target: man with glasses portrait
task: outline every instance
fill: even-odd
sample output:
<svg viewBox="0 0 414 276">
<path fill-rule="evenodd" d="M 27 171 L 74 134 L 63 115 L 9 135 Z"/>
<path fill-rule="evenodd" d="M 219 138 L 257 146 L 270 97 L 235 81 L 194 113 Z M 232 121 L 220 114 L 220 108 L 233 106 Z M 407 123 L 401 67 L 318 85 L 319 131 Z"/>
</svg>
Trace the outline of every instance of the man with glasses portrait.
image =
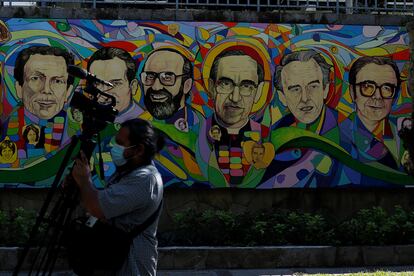
<svg viewBox="0 0 414 276">
<path fill-rule="evenodd" d="M 186 105 L 186 101 L 189 97 L 193 82 L 193 68 L 190 60 L 177 50 L 170 48 L 161 48 L 155 50 L 149 54 L 145 62 L 144 68 L 140 75 L 144 93 L 144 104 L 149 113 L 157 120 L 165 120 L 165 123 L 176 125 L 179 130 L 187 132 L 189 125 L 193 125 L 194 115 L 188 109 Z"/>
<path fill-rule="evenodd" d="M 215 57 L 211 67 L 209 82 L 209 93 L 214 105 L 214 115 L 208 119 L 205 125 L 205 133 L 200 135 L 200 144 L 206 139 L 211 149 L 209 165 L 217 168 L 208 171 L 208 177 L 210 182 L 217 186 L 228 186 L 233 187 L 238 186 L 246 182 L 244 178 L 253 168 L 246 159 L 243 147 L 243 142 L 252 140 L 252 137 L 256 137 L 256 142 L 262 142 L 262 125 L 251 118 L 253 105 L 260 99 L 264 82 L 264 74 L 263 65 L 261 64 L 243 48 L 238 49 L 230 49 L 221 53 Z M 216 132 L 220 133 L 220 136 L 214 134 Z M 211 157 L 215 156 L 215 162 Z"/>
<path fill-rule="evenodd" d="M 351 131 L 347 132 L 349 138 L 352 142 L 354 148 L 353 153 L 354 157 L 363 162 L 379 161 L 381 163 L 395 169 L 400 169 L 401 165 L 400 161 L 403 153 L 402 147 L 398 135 L 397 126 L 398 128 L 397 118 L 389 116 L 394 102 L 397 97 L 401 82 L 399 69 L 393 60 L 387 57 L 379 56 L 366 56 L 358 59 L 353 63 L 350 69 L 349 74 L 350 94 L 355 106 L 356 111 L 348 117 L 352 123 Z M 400 118 L 401 123 L 404 118 Z"/>
</svg>

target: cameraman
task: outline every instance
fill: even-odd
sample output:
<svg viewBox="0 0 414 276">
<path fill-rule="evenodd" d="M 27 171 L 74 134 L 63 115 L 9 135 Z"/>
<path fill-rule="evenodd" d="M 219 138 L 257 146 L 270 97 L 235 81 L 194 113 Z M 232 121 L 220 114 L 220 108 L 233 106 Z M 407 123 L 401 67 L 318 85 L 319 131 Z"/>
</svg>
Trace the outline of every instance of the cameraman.
<svg viewBox="0 0 414 276">
<path fill-rule="evenodd" d="M 75 161 L 72 173 L 73 179 L 79 188 L 82 204 L 90 214 L 102 220 L 106 220 L 124 231 L 130 231 L 135 226 L 141 224 L 156 211 L 163 197 L 163 185 L 161 176 L 152 161 L 153 157 L 164 146 L 164 140 L 152 126 L 149 122 L 141 119 L 134 119 L 123 122 L 116 136 L 115 143 L 111 151 L 112 158 L 117 168 L 115 173 L 111 176 L 104 190 L 96 190 L 92 183 L 88 160 L 83 152 Z M 122 267 L 116 274 L 121 275 L 156 275 L 156 270 L 158 255 L 156 234 L 160 211 L 154 222 L 146 229 L 135 237 L 131 245 L 128 256 Z"/>
</svg>

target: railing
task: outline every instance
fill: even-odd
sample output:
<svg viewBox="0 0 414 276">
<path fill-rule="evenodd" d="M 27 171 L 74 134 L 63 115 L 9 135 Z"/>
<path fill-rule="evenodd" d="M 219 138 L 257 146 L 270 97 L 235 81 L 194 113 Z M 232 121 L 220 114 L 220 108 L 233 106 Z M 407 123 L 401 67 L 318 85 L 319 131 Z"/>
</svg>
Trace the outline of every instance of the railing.
<svg viewBox="0 0 414 276">
<path fill-rule="evenodd" d="M 33 2 L 27 2 L 27 0 L 17 0 L 12 1 L 0 0 L 0 4 L 4 6 L 57 6 L 92 7 L 90 8 L 103 7 L 124 7 L 151 8 L 200 9 L 219 9 L 242 10 L 271 11 L 279 11 L 314 12 L 338 13 L 380 14 L 389 14 L 414 15 L 414 9 L 413 0 L 393 0 L 389 1 L 385 0 L 45 0 Z"/>
</svg>

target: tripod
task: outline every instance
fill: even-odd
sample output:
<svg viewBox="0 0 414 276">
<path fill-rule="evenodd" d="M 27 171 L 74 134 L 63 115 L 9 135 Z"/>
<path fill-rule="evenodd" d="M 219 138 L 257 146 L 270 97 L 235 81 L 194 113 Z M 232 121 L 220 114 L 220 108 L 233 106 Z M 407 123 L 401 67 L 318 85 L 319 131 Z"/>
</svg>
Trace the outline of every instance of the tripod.
<svg viewBox="0 0 414 276">
<path fill-rule="evenodd" d="M 61 194 L 56 203 L 51 210 L 50 215 L 46 217 L 49 206 L 58 188 L 65 170 L 80 142 L 80 150 L 82 150 L 89 161 L 97 143 L 94 139 L 96 136 L 100 150 L 100 138 L 99 133 L 107 127 L 109 123 L 113 123 L 118 112 L 115 108 L 116 102 L 116 98 L 112 95 L 101 91 L 95 87 L 93 82 L 102 80 L 93 78 L 84 90 L 87 95 L 83 93 L 74 93 L 69 106 L 80 109 L 84 117 L 82 124 L 82 135 L 72 137 L 71 141 L 44 203 L 39 213 L 35 223 L 30 233 L 28 241 L 24 248 L 13 273 L 13 276 L 17 276 L 23 265 L 30 249 L 33 245 L 40 228 L 46 223 L 44 235 L 41 239 L 30 269 L 29 274 L 30 276 L 37 266 L 36 276 L 42 271 L 42 275 L 51 275 L 57 259 L 66 232 L 72 219 L 72 215 L 79 202 L 79 198 L 78 191 L 75 185 L 70 185 L 64 189 L 60 189 Z M 91 77 L 79 68 L 72 66 L 68 73 L 76 77 L 84 78 Z M 102 158 L 100 155 L 99 163 L 101 170 L 101 176 L 103 176 L 103 163 Z M 105 104 L 99 103 L 99 97 L 106 99 Z M 106 85 L 114 86 L 111 84 L 106 82 Z"/>
<path fill-rule="evenodd" d="M 13 276 L 17 276 L 21 269 L 28 254 L 29 250 L 33 245 L 42 225 L 46 224 L 45 231 L 41 239 L 30 269 L 29 274 L 30 276 L 34 270 L 37 270 L 36 275 L 50 275 L 53 271 L 59 252 L 61 248 L 66 229 L 67 229 L 72 218 L 72 214 L 79 202 L 79 198 L 78 191 L 74 185 L 70 185 L 64 189 L 60 188 L 60 196 L 51 210 L 50 215 L 46 217 L 47 212 L 60 182 L 66 167 L 78 146 L 80 141 L 80 148 L 85 154 L 89 160 L 95 147 L 96 143 L 93 139 L 93 133 L 87 132 L 79 137 L 76 136 L 72 137 L 71 142 L 67 150 L 59 169 L 33 227 L 30 233 L 29 239 L 24 248 L 13 273 Z"/>
</svg>

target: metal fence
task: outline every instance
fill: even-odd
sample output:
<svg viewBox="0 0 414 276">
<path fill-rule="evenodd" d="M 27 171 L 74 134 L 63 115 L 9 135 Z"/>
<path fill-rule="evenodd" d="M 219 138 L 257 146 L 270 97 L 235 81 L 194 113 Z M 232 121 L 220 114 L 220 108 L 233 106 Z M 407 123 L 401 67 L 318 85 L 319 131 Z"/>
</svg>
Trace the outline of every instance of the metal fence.
<svg viewBox="0 0 414 276">
<path fill-rule="evenodd" d="M 385 14 L 414 15 L 414 9 L 413 0 L 310 0 L 45 0 L 33 2 L 27 2 L 27 0 L 8 1 L 4 0 L 0 0 L 0 4 L 4 6 L 31 6 L 56 7 L 60 6 L 69 7 L 86 7 L 91 8 L 122 7 L 151 8 L 160 9 L 164 8 L 187 9 L 217 9 L 267 11 L 302 12 L 341 13 L 354 14 Z"/>
</svg>

